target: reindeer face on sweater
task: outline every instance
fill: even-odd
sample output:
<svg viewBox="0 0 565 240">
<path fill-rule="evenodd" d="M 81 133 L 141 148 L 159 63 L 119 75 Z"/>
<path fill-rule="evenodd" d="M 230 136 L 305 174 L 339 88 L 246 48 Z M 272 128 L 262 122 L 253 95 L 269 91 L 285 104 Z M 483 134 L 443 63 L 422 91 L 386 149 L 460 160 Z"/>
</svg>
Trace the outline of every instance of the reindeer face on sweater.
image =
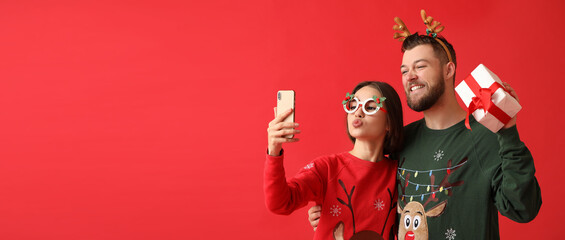
<svg viewBox="0 0 565 240">
<path fill-rule="evenodd" d="M 432 174 L 432 170 L 428 170 L 430 173 L 430 183 L 426 195 L 428 195 L 427 201 L 423 204 L 417 201 L 413 201 L 406 203 L 405 199 L 406 193 L 406 188 L 411 184 L 418 186 L 421 184 L 410 181 L 411 176 L 410 172 L 415 172 L 414 177 L 416 177 L 418 172 L 413 170 L 408 169 L 409 173 L 404 177 L 404 170 L 400 171 L 405 159 L 399 164 L 399 175 L 404 181 L 399 187 L 402 198 L 406 205 L 402 209 L 400 201 L 397 206 L 397 212 L 400 214 L 398 236 L 399 240 L 429 240 L 427 218 L 440 216 L 446 208 L 447 200 L 444 201 L 434 206 L 427 211 L 425 210 L 427 205 L 432 202 L 439 202 L 439 199 L 436 195 L 436 193 L 444 192 L 448 196 L 452 196 L 454 187 L 462 185 L 464 181 L 449 182 L 449 177 L 454 171 L 458 169 L 466 163 L 468 158 L 466 157 L 454 166 L 451 159 L 447 162 L 446 169 L 442 179 L 439 184 L 435 183 L 436 176 Z M 411 200 L 414 195 L 409 195 Z M 424 195 L 417 195 L 422 197 L 422 201 Z"/>
<path fill-rule="evenodd" d="M 411 201 L 403 209 L 398 205 L 397 209 L 400 216 L 400 220 L 398 238 L 400 240 L 428 240 L 428 230 L 427 217 L 436 217 L 442 214 L 444 209 L 446 205 L 446 201 L 443 202 L 433 207 L 433 208 L 426 212 L 423 205 L 420 203 L 415 201 Z"/>
</svg>

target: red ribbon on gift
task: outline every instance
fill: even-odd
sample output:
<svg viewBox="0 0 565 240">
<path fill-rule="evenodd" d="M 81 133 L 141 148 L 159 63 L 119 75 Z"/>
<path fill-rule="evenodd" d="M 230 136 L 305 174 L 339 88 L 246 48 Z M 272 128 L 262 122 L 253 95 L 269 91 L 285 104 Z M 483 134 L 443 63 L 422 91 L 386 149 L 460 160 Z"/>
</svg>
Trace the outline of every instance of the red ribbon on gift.
<svg viewBox="0 0 565 240">
<path fill-rule="evenodd" d="M 482 109 L 486 112 L 490 113 L 501 122 L 505 124 L 511 120 L 511 117 L 503 111 L 491 101 L 492 94 L 494 94 L 497 89 L 501 88 L 505 91 L 507 90 L 497 82 L 495 82 L 488 88 L 481 88 L 471 74 L 464 80 L 475 95 L 469 105 L 467 110 L 467 114 L 465 122 L 465 126 L 469 129 L 471 129 L 469 122 L 469 117 L 475 110 Z"/>
</svg>

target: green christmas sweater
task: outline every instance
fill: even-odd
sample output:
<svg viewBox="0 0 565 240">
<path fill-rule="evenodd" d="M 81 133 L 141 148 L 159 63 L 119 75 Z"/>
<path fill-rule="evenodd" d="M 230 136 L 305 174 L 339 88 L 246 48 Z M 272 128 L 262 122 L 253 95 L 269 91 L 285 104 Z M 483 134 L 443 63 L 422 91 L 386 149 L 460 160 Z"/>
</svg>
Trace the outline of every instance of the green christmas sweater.
<svg viewBox="0 0 565 240">
<path fill-rule="evenodd" d="M 445 130 L 433 130 L 426 127 L 424 118 L 405 127 L 405 148 L 396 156 L 399 161 L 397 176 L 399 197 L 398 201 L 399 225 L 398 239 L 446 239 L 450 240 L 463 239 L 499 239 L 498 212 L 514 221 L 524 223 L 534 219 L 542 204 L 540 187 L 535 176 L 533 157 L 519 137 L 516 126 L 493 133 L 471 117 L 470 121 L 472 131 L 466 128 L 463 121 Z"/>
</svg>

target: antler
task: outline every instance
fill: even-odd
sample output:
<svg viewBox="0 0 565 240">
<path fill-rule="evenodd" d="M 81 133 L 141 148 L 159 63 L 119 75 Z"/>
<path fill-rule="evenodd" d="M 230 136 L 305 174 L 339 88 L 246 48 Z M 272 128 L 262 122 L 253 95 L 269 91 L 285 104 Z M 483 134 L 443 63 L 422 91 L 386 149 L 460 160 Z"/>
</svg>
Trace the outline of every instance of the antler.
<svg viewBox="0 0 565 240">
<path fill-rule="evenodd" d="M 399 17 L 395 17 L 394 20 L 398 25 L 394 25 L 393 28 L 393 30 L 402 31 L 399 33 L 400 32 L 395 32 L 393 37 L 394 39 L 398 39 L 399 41 L 403 41 L 406 37 L 410 36 L 410 33 L 408 29 L 401 19 Z"/>
<path fill-rule="evenodd" d="M 429 16 L 427 16 L 426 12 L 422 8 L 421 12 L 421 16 L 424 23 L 429 31 L 427 31 L 427 34 L 437 34 L 444 30 L 444 26 L 438 26 L 442 24 L 441 23 L 433 20 L 433 17 Z"/>
<path fill-rule="evenodd" d="M 427 200 L 423 205 L 424 209 L 431 201 L 436 202 L 440 201 L 439 200 L 435 195 L 434 193 L 432 196 L 427 199 Z M 435 188 L 433 187 L 435 179 L 435 175 L 431 175 L 430 177 L 431 187 L 432 192 L 435 191 Z"/>
<path fill-rule="evenodd" d="M 447 174 L 445 174 L 439 185 L 439 189 L 438 190 L 448 189 L 453 187 L 462 185 L 465 181 L 458 181 L 454 183 L 452 183 L 448 182 L 448 178 L 452 171 L 454 171 L 461 167 L 461 166 L 467 162 L 467 157 L 465 157 L 454 167 L 452 169 L 452 160 L 448 160 L 447 170 Z M 432 194 L 423 205 L 424 209 L 428 203 L 432 201 L 436 203 L 439 199 L 434 195 L 436 194 Z M 435 175 L 431 175 L 430 177 L 431 183 L 431 190 L 432 192 L 436 192 L 436 188 L 432 185 L 434 185 Z M 447 191 L 448 196 L 450 196 L 454 193 L 451 191 Z"/>
</svg>

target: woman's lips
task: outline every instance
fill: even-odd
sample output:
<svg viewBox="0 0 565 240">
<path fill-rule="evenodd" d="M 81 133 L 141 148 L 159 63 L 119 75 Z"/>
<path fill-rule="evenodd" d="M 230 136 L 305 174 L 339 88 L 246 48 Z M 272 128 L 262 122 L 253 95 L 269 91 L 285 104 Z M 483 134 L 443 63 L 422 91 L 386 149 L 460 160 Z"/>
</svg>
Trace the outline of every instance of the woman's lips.
<svg viewBox="0 0 565 240">
<path fill-rule="evenodd" d="M 352 122 L 353 127 L 357 128 L 362 126 L 363 124 L 363 122 L 359 119 L 357 119 Z"/>
</svg>

